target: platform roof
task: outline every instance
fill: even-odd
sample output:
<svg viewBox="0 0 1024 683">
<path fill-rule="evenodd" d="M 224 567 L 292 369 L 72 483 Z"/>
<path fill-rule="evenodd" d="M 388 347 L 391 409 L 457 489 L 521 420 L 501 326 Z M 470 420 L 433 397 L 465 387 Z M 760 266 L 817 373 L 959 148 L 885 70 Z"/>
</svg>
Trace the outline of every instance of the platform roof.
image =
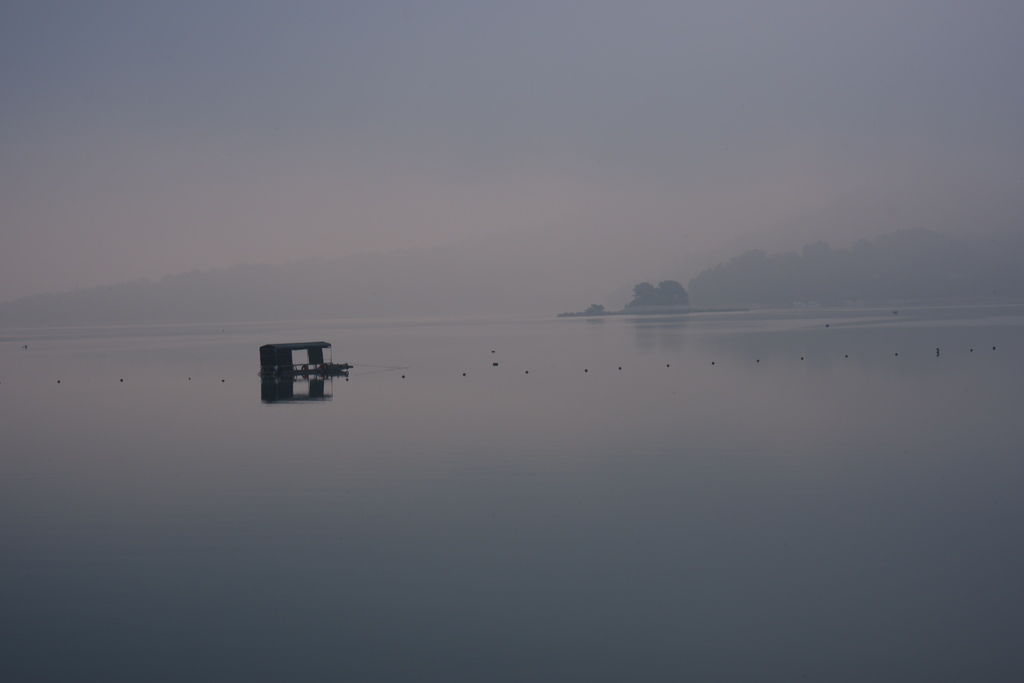
<svg viewBox="0 0 1024 683">
<path fill-rule="evenodd" d="M 332 344 L 322 341 L 316 341 L 312 342 L 267 344 L 260 347 L 262 349 L 272 349 L 284 351 L 306 350 L 316 348 L 324 349 L 325 348 L 331 348 Z"/>
</svg>

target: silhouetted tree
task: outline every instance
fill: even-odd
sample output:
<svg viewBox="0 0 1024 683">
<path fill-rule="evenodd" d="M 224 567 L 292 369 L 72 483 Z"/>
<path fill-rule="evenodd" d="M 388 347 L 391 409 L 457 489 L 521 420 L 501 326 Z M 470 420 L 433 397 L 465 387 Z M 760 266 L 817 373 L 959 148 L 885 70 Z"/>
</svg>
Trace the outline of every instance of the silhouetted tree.
<svg viewBox="0 0 1024 683">
<path fill-rule="evenodd" d="M 676 281 L 667 280 L 660 282 L 656 289 L 659 302 L 663 305 L 685 306 L 689 304 L 688 294 L 682 285 Z"/>
<path fill-rule="evenodd" d="M 641 282 L 634 287 L 634 299 L 628 306 L 645 305 L 653 305 L 649 303 L 654 301 L 656 297 L 656 289 L 650 282 Z"/>
<path fill-rule="evenodd" d="M 675 281 L 663 281 L 656 287 L 647 282 L 640 283 L 634 287 L 634 298 L 627 306 L 627 308 L 653 306 L 688 306 L 688 294 L 681 284 Z"/>
</svg>

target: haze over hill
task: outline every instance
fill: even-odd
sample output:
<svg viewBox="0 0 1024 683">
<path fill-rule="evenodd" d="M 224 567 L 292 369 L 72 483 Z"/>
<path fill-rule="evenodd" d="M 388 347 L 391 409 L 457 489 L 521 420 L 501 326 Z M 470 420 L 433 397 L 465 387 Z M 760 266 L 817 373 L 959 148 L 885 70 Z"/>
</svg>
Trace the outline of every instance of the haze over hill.
<svg viewBox="0 0 1024 683">
<path fill-rule="evenodd" d="M 475 245 L 386 251 L 338 259 L 307 259 L 287 264 L 257 264 L 182 273 L 153 281 L 140 280 L 55 294 L 38 295 L 0 304 L 0 325 L 92 324 L 118 322 L 224 321 L 413 315 L 429 316 L 532 313 L 543 314 L 552 306 L 590 296 L 593 291 L 614 291 L 616 283 L 602 278 L 608 262 L 579 263 L 587 254 L 549 253 L 538 255 L 506 245 L 486 247 Z"/>
<path fill-rule="evenodd" d="M 787 305 L 800 302 L 825 304 L 880 303 L 895 301 L 930 302 L 1024 300 L 1024 271 L 1020 268 L 1024 239 L 1019 233 L 1008 232 L 963 238 L 925 230 L 907 230 L 858 241 L 850 247 L 835 249 L 825 242 L 806 244 L 801 250 L 769 255 L 761 250 L 748 251 L 724 263 L 703 271 L 689 282 L 690 294 L 704 305 Z"/>
<path fill-rule="evenodd" d="M 316 256 L 348 271 L 319 310 L 475 309 L 548 295 L 544 309 L 573 308 L 595 297 L 624 303 L 637 279 L 679 279 L 752 248 L 782 252 L 819 239 L 837 245 L 904 228 L 926 228 L 967 236 L 977 230 L 1020 230 L 1024 216 L 1024 90 L 1019 86 L 1024 5 L 1010 2 L 938 3 L 925 0 L 838 2 L 571 2 L 528 0 L 511 3 L 256 3 L 226 0 L 209 3 L 42 3 L 13 0 L 0 6 L 0 75 L 5 83 L 0 122 L 0 300 L 201 270 L 218 272 L 168 282 L 217 280 L 238 263 L 283 265 Z M 428 284 L 442 295 L 422 302 L 418 294 L 384 295 L 406 280 Z M 358 303 L 372 289 L 374 305 Z"/>
<path fill-rule="evenodd" d="M 285 265 L 252 265 L 185 273 L 153 281 L 137 281 L 58 294 L 34 296 L 0 304 L 0 326 L 293 319 L 351 317 L 525 314 L 544 315 L 601 299 L 617 310 L 629 300 L 632 284 L 645 278 L 656 281 L 681 269 L 668 266 L 655 273 L 649 265 L 637 265 L 632 278 L 622 281 L 606 273 L 620 271 L 622 266 L 596 260 L 584 268 L 588 254 L 551 253 L 540 256 L 502 246 L 503 258 L 473 258 L 481 249 L 437 248 L 386 252 L 345 259 L 312 259 Z M 1019 267 L 1024 242 L 1016 232 L 967 239 L 924 230 L 908 230 L 860 241 L 848 247 L 835 248 L 818 241 L 798 251 L 770 255 L 760 250 L 746 252 L 690 278 L 687 288 L 693 306 L 748 305 L 784 305 L 811 301 L 827 304 L 960 301 L 1024 300 L 1024 274 Z"/>
</svg>

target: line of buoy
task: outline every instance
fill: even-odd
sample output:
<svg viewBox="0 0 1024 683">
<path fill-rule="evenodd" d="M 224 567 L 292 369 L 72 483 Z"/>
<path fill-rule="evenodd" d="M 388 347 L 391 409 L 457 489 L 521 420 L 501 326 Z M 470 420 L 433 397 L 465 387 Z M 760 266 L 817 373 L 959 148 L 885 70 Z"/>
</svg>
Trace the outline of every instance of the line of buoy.
<svg viewBox="0 0 1024 683">
<path fill-rule="evenodd" d="M 941 357 L 941 347 L 935 347 L 935 357 Z M 498 367 L 500 363 L 493 361 L 491 367 Z M 968 352 L 974 353 L 975 347 L 970 347 Z M 801 354 L 800 359 L 802 361 L 806 360 L 806 356 Z M 899 357 L 899 351 L 893 353 L 893 357 Z M 583 368 L 584 373 L 589 373 L 589 368 Z M 119 383 L 124 383 L 125 378 L 119 378 Z M 221 383 L 226 383 L 226 378 L 220 378 Z M 850 354 L 844 353 L 844 358 L 848 359 Z M 755 363 L 760 363 L 761 359 L 756 357 Z M 997 350 L 997 346 L 993 344 L 992 349 L 993 351 Z M 623 366 L 616 366 L 619 371 L 623 370 Z M 712 366 L 716 366 L 716 361 L 710 361 Z M 670 368 L 672 363 L 666 363 L 666 368 Z M 468 376 L 468 372 L 463 372 L 462 375 L 464 377 Z M 55 382 L 60 385 L 63 381 L 59 379 Z M 192 381 L 193 377 L 189 376 L 186 381 Z M 401 378 L 406 380 L 407 376 L 403 374 Z M 529 370 L 524 370 L 524 374 L 529 374 Z M 350 381 L 347 376 L 344 381 Z M 496 352 L 494 349 L 492 353 Z"/>
</svg>

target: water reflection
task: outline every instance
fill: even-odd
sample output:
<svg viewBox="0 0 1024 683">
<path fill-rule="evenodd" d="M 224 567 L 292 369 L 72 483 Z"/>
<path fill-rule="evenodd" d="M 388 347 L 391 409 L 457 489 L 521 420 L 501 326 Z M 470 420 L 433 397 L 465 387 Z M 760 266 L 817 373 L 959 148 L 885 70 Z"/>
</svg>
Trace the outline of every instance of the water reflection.
<svg viewBox="0 0 1024 683">
<path fill-rule="evenodd" d="M 296 376 L 292 377 L 272 376 L 264 376 L 261 381 L 261 400 L 265 403 L 292 403 L 316 401 L 329 401 L 333 399 L 333 377 L 311 376 Z"/>
<path fill-rule="evenodd" d="M 629 321 L 634 330 L 636 346 L 639 350 L 647 352 L 659 349 L 674 351 L 680 350 L 684 344 L 684 339 L 681 333 L 685 327 L 687 320 L 685 316 L 630 317 Z"/>
<path fill-rule="evenodd" d="M 1020 588 L 1024 515 L 1021 406 L 1024 402 L 1024 316 L 904 310 L 897 316 L 757 312 L 672 318 L 608 317 L 601 322 L 345 323 L 298 333 L 346 339 L 346 353 L 361 365 L 335 402 L 307 407 L 333 393 L 326 377 L 271 379 L 252 402 L 252 348 L 284 328 L 255 329 L 215 340 L 165 327 L 145 339 L 75 336 L 0 355 L 3 455 L 0 459 L 0 602 L 4 609 L 0 681 L 367 680 L 907 680 L 1023 679 L 1024 602 Z M 21 359 L 37 350 L 48 374 Z"/>
</svg>

